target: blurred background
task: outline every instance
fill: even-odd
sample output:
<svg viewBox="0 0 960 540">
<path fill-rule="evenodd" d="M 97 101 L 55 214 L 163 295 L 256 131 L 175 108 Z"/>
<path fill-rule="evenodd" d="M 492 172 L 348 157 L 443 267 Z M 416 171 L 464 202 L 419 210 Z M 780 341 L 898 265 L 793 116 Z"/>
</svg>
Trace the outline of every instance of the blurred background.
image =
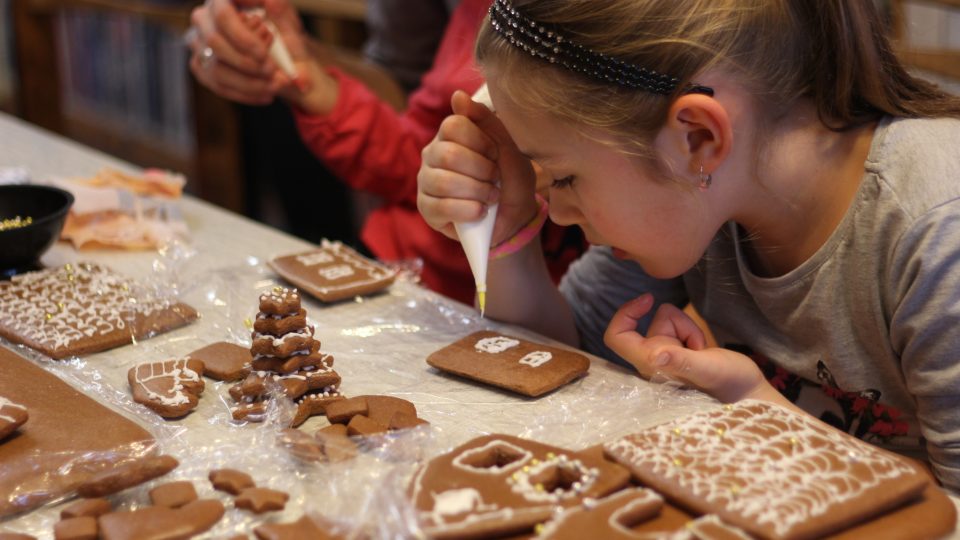
<svg viewBox="0 0 960 540">
<path fill-rule="evenodd" d="M 238 105 L 216 97 L 193 80 L 188 68 L 188 53 L 183 37 L 189 25 L 189 13 L 199 0 L 0 0 L 0 110 L 138 165 L 172 170 L 186 175 L 188 193 L 314 242 L 326 237 L 357 245 L 357 228 L 374 202 L 366 195 L 350 191 L 334 179 L 300 142 L 288 109 L 280 105 L 253 107 Z M 960 94 L 960 0 L 878 0 L 903 58 L 915 70 Z M 367 34 L 364 0 L 293 0 L 303 15 L 305 25 L 322 43 L 359 55 Z"/>
</svg>

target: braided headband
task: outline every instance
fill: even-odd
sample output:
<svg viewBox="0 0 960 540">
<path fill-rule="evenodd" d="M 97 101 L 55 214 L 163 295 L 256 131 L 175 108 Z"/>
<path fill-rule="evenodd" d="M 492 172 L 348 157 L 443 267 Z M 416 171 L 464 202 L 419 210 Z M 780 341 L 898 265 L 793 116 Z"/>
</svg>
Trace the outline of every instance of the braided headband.
<svg viewBox="0 0 960 540">
<path fill-rule="evenodd" d="M 564 37 L 559 31 L 531 19 L 516 10 L 508 0 L 495 0 L 490 9 L 490 22 L 495 31 L 515 46 L 534 56 L 592 78 L 629 88 L 641 90 L 661 95 L 671 95 L 681 83 L 679 79 L 599 53 L 575 43 Z M 701 93 L 712 96 L 714 92 L 712 88 L 690 83 L 684 89 L 684 93 Z"/>
</svg>

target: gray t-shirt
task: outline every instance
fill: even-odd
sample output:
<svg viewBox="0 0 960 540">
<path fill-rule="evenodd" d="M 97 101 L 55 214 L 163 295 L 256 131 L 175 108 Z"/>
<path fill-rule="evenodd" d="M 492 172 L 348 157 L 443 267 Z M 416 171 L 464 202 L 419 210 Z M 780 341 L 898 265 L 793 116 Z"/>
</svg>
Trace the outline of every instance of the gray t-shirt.
<svg viewBox="0 0 960 540">
<path fill-rule="evenodd" d="M 648 290 L 659 300 L 682 305 L 689 298 L 722 344 L 753 356 L 776 388 L 814 415 L 868 441 L 906 453 L 927 455 L 944 486 L 960 490 L 960 157 L 960 119 L 887 119 L 877 128 L 858 193 L 836 231 L 811 258 L 786 275 L 764 279 L 752 273 L 740 245 L 747 238 L 733 222 L 721 229 L 699 263 L 680 278 L 665 282 L 649 278 L 636 263 L 615 259 L 608 248 L 593 248 L 571 268 L 560 287 L 573 309 L 585 350 L 617 361 L 614 354 L 602 345 L 602 334 L 616 307 Z"/>
</svg>

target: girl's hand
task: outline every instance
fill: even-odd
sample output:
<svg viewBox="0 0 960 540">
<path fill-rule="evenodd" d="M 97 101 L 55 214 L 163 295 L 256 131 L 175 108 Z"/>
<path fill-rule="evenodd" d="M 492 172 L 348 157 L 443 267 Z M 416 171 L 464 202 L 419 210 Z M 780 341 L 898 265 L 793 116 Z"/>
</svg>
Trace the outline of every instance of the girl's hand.
<svg viewBox="0 0 960 540">
<path fill-rule="evenodd" d="M 785 405 L 790 405 L 766 380 L 757 365 L 747 356 L 730 350 L 719 348 L 705 348 L 705 336 L 694 321 L 674 305 L 664 304 L 659 308 L 649 328 L 647 338 L 636 332 L 637 321 L 649 312 L 654 302 L 652 295 L 644 294 L 622 306 L 613 317 L 604 336 L 605 344 L 634 366 L 645 379 L 660 375 L 683 382 L 727 403 L 749 398 L 766 400 Z"/>
<path fill-rule="evenodd" d="M 435 138 L 423 150 L 421 168 L 418 175 L 418 208 L 429 225 L 452 239 L 458 239 L 452 223 L 473 221 L 483 218 L 490 204 L 500 203 L 492 240 L 493 245 L 503 241 L 528 222 L 538 209 L 534 198 L 535 180 L 531 162 L 519 152 L 503 125 L 493 112 L 483 105 L 473 101 L 465 92 L 459 91 L 452 96 L 451 102 L 454 114 L 443 121 Z"/>
</svg>

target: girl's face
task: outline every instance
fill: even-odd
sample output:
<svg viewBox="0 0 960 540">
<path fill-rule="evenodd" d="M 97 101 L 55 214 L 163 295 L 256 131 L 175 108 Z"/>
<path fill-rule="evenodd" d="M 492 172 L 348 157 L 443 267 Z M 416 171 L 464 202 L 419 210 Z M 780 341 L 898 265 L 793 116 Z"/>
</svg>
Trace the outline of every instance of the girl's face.
<svg viewBox="0 0 960 540">
<path fill-rule="evenodd" d="M 681 182 L 689 181 L 690 190 L 670 179 L 656 178 L 639 160 L 610 145 L 586 136 L 568 124 L 544 114 L 533 114 L 520 108 L 491 81 L 489 85 L 492 100 L 498 115 L 521 151 L 541 166 L 552 183 L 549 188 L 550 218 L 560 225 L 579 225 L 592 244 L 611 246 L 619 256 L 637 261 L 652 277 L 669 278 L 682 274 L 698 261 L 722 222 L 711 218 L 706 199 L 694 186 L 698 185 L 698 175 L 680 171 Z"/>
</svg>

